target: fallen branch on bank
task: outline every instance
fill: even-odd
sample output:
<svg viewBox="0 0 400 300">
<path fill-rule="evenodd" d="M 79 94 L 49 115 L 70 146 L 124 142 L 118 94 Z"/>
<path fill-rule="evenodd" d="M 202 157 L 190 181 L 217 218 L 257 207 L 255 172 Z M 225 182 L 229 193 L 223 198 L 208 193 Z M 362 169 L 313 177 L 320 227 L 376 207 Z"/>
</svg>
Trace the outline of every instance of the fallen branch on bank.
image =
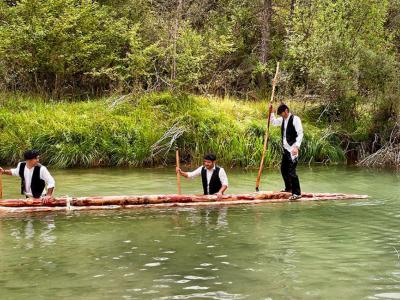
<svg viewBox="0 0 400 300">
<path fill-rule="evenodd" d="M 178 138 L 185 132 L 185 129 L 182 125 L 181 127 L 177 121 L 171 128 L 167 130 L 159 140 L 151 146 L 151 153 L 149 157 L 154 158 L 160 155 L 165 155 L 170 152 L 171 148 L 172 148 Z"/>
<path fill-rule="evenodd" d="M 375 152 L 369 155 L 363 159 L 358 163 L 358 166 L 367 167 L 373 167 L 377 168 L 382 167 L 393 167 L 400 168 L 400 124 L 396 124 L 391 133 L 389 141 L 385 144 L 384 144 L 382 148 Z"/>
</svg>

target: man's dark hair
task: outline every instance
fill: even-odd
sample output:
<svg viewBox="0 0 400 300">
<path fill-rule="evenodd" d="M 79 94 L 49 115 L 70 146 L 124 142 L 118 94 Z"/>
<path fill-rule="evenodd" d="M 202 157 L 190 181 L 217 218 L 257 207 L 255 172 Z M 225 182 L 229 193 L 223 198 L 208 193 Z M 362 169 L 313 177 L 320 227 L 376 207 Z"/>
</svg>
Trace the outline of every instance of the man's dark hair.
<svg viewBox="0 0 400 300">
<path fill-rule="evenodd" d="M 289 112 L 289 109 L 287 105 L 286 104 L 283 104 L 279 105 L 279 106 L 277 110 L 277 114 L 279 115 L 285 111 L 287 109 Z"/>
<path fill-rule="evenodd" d="M 211 153 L 207 153 L 209 154 L 205 154 L 203 157 L 204 161 L 205 160 L 215 161 L 216 159 L 216 155 Z"/>
<path fill-rule="evenodd" d="M 27 160 L 34 159 L 38 157 L 39 155 L 39 151 L 37 150 L 31 149 L 33 150 L 29 150 L 24 153 L 24 159 Z"/>
</svg>

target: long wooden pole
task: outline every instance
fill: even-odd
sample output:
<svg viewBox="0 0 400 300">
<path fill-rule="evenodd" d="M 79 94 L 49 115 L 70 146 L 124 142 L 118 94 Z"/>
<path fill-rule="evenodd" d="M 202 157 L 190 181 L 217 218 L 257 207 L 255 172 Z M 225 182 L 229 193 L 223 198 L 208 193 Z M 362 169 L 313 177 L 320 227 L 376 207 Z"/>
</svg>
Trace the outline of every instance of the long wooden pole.
<svg viewBox="0 0 400 300">
<path fill-rule="evenodd" d="M 3 191 L 2 178 L 2 174 L 0 174 L 0 199 L 4 198 L 3 197 Z"/>
<path fill-rule="evenodd" d="M 274 97 L 276 84 L 278 79 L 279 69 L 279 62 L 277 62 L 276 71 L 272 84 L 272 88 L 271 99 L 270 99 L 268 115 L 267 122 L 267 128 L 265 134 L 263 149 L 263 151 L 260 164 L 256 182 L 256 190 L 258 193 L 263 168 L 264 164 L 265 154 L 266 154 L 269 138 L 269 134 L 270 120 L 272 109 L 272 105 Z"/>
<path fill-rule="evenodd" d="M 181 180 L 179 172 L 177 172 L 177 183 L 178 193 L 180 196 L 181 192 Z M 176 148 L 176 167 L 179 168 L 180 168 L 180 163 L 179 150 L 180 149 Z"/>
</svg>

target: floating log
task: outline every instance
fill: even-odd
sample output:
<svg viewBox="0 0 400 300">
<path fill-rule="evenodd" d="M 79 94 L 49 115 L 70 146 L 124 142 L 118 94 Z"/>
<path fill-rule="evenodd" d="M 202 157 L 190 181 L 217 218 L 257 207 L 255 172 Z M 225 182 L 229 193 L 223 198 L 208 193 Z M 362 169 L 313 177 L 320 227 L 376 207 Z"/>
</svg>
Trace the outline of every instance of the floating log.
<svg viewBox="0 0 400 300">
<path fill-rule="evenodd" d="M 62 197 L 56 198 L 48 204 L 43 204 L 41 200 L 35 199 L 12 199 L 0 200 L 0 212 L 14 212 L 23 211 L 27 212 L 44 211 L 73 210 L 113 209 L 122 208 L 154 208 L 158 207 L 162 208 L 169 207 L 192 206 L 219 205 L 250 204 L 255 204 L 285 202 L 289 202 L 290 193 L 282 192 L 254 192 L 256 193 L 225 195 L 219 198 L 215 195 L 179 195 L 175 194 L 169 195 L 133 195 L 111 196 L 73 197 Z M 335 200 L 365 199 L 369 197 L 365 195 L 347 194 L 337 193 L 303 193 L 301 199 L 294 202 L 314 201 Z"/>
</svg>

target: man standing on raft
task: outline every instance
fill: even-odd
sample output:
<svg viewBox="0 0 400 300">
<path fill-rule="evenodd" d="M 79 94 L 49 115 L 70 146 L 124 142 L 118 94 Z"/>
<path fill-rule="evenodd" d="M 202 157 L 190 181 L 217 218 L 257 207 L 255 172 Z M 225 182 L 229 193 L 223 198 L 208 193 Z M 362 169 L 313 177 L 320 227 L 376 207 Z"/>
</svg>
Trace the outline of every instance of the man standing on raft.
<svg viewBox="0 0 400 300">
<path fill-rule="evenodd" d="M 211 195 L 215 194 L 220 198 L 228 187 L 228 181 L 226 173 L 224 169 L 220 167 L 215 164 L 216 160 L 216 156 L 213 154 L 206 154 L 203 158 L 203 165 L 192 172 L 183 172 L 180 168 L 176 167 L 176 172 L 183 176 L 187 178 L 193 178 L 201 175 L 203 185 L 204 195 Z"/>
<path fill-rule="evenodd" d="M 25 161 L 18 163 L 17 167 L 14 169 L 5 170 L 0 167 L 0 173 L 3 174 L 3 173 L 12 176 L 19 176 L 21 179 L 21 194 L 25 194 L 27 198 L 42 199 L 43 204 L 47 204 L 51 202 L 53 198 L 53 193 L 55 186 L 55 181 L 49 172 L 47 168 L 39 163 L 39 152 L 35 150 L 29 150 L 24 153 L 24 157 Z M 47 193 L 45 188 L 47 184 Z"/>
<path fill-rule="evenodd" d="M 281 104 L 277 110 L 277 114 L 281 117 L 276 118 L 273 112 L 271 115 L 271 124 L 274 126 L 281 126 L 281 131 L 283 151 L 281 166 L 281 173 L 285 184 L 285 188 L 283 191 L 293 193 L 289 200 L 296 200 L 301 198 L 301 192 L 299 179 L 296 173 L 299 151 L 303 137 L 303 128 L 299 117 L 291 114 L 287 105 Z"/>
</svg>

